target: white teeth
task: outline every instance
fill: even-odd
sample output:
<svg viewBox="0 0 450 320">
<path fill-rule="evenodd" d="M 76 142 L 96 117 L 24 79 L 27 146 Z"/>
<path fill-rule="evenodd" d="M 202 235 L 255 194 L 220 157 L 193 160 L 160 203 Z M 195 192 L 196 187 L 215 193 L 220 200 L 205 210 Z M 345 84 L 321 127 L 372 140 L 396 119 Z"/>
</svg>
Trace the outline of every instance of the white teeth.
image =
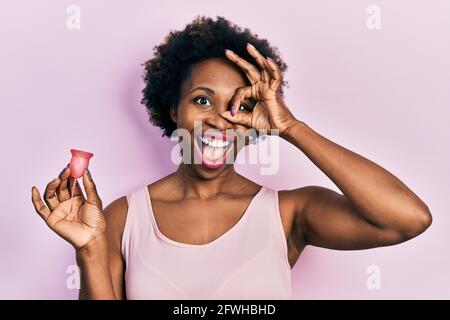
<svg viewBox="0 0 450 320">
<path fill-rule="evenodd" d="M 217 147 L 221 148 L 226 147 L 229 145 L 230 141 L 225 141 L 216 139 L 212 139 L 201 137 L 201 141 L 210 146 L 214 147 L 218 148 Z"/>
</svg>

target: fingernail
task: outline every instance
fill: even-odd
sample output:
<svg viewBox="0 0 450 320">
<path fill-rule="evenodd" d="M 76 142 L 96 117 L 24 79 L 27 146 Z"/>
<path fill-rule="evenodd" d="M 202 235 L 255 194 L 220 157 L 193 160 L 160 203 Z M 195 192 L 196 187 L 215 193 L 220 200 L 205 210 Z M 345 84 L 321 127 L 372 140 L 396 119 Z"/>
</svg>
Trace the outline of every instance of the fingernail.
<svg viewBox="0 0 450 320">
<path fill-rule="evenodd" d="M 256 50 L 256 49 L 252 44 L 248 43 L 247 43 L 251 48 Z"/>
<path fill-rule="evenodd" d="M 228 49 L 224 50 L 229 53 L 234 54 L 234 52 Z"/>
<path fill-rule="evenodd" d="M 272 58 L 268 57 L 267 56 L 267 60 L 272 63 L 275 64 L 275 62 Z"/>
<path fill-rule="evenodd" d="M 236 113 L 236 106 L 232 105 L 234 106 L 231 106 L 231 110 L 230 111 L 232 116 L 234 116 Z"/>
</svg>

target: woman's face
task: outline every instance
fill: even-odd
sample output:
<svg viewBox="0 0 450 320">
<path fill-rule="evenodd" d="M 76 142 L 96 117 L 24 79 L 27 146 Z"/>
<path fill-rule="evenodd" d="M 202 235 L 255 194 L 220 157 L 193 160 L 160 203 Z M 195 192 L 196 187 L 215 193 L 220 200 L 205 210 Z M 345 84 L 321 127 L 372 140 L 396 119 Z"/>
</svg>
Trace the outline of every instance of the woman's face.
<svg viewBox="0 0 450 320">
<path fill-rule="evenodd" d="M 190 162 L 196 170 L 203 175 L 215 175 L 232 166 L 239 150 L 248 143 L 247 130 L 244 126 L 233 123 L 222 117 L 220 113 L 231 110 L 231 100 L 236 90 L 240 87 L 249 85 L 240 69 L 225 58 L 212 58 L 200 62 L 193 67 L 190 75 L 183 83 L 181 87 L 179 106 L 171 109 L 171 117 L 177 123 L 177 127 L 184 135 L 189 134 Z M 238 112 L 251 112 L 254 102 L 248 99 L 240 101 L 242 105 L 238 107 Z M 182 144 L 183 155 L 188 144 Z M 184 155 L 184 164 L 186 160 Z"/>
</svg>

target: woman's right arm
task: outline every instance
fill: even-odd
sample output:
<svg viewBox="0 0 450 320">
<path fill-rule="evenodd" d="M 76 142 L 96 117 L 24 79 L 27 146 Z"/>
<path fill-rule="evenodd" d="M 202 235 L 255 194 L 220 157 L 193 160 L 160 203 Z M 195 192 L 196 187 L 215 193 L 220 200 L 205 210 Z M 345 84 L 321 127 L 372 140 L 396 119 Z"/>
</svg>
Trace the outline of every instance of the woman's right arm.
<svg viewBox="0 0 450 320">
<path fill-rule="evenodd" d="M 79 297 L 80 300 L 90 300 L 103 299 L 112 300 L 119 299 L 115 293 L 111 275 L 108 255 L 107 242 L 106 238 L 104 236 L 100 236 L 85 248 L 76 252 L 77 263 L 80 268 L 81 285 Z"/>
<path fill-rule="evenodd" d="M 121 250 L 121 241 L 127 214 L 128 206 L 126 197 L 121 197 L 113 202 L 104 209 L 104 214 L 106 222 L 106 234 L 98 238 L 84 248 L 77 250 L 76 255 L 77 263 L 80 269 L 81 286 L 79 296 L 79 300 L 96 299 L 117 299 L 121 300 L 126 299 L 124 278 L 125 264 L 122 257 Z"/>
<path fill-rule="evenodd" d="M 39 190 L 35 187 L 32 188 L 32 201 L 36 211 L 46 223 L 49 228 L 74 246 L 77 256 L 77 262 L 80 267 L 82 289 L 80 293 L 80 299 L 124 299 L 124 265 L 121 254 L 120 247 L 122 234 L 128 207 L 125 196 L 113 202 L 104 210 L 94 182 L 88 169 L 84 173 L 82 179 L 86 195 L 86 199 L 78 182 L 73 192 L 73 203 L 71 196 L 72 186 L 75 180 L 70 175 L 70 169 L 67 165 L 61 172 L 58 177 L 47 184 L 42 200 Z"/>
</svg>

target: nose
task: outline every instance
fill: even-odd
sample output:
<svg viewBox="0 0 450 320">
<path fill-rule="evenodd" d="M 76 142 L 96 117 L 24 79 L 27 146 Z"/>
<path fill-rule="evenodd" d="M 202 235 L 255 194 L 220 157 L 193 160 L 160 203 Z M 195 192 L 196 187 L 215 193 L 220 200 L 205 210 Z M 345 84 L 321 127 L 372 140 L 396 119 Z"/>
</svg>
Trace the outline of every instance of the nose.
<svg viewBox="0 0 450 320">
<path fill-rule="evenodd" d="M 228 129 L 233 129 L 234 124 L 221 116 L 218 112 L 213 112 L 205 121 L 206 124 L 211 127 L 218 130 L 223 131 L 227 130 Z"/>
</svg>

